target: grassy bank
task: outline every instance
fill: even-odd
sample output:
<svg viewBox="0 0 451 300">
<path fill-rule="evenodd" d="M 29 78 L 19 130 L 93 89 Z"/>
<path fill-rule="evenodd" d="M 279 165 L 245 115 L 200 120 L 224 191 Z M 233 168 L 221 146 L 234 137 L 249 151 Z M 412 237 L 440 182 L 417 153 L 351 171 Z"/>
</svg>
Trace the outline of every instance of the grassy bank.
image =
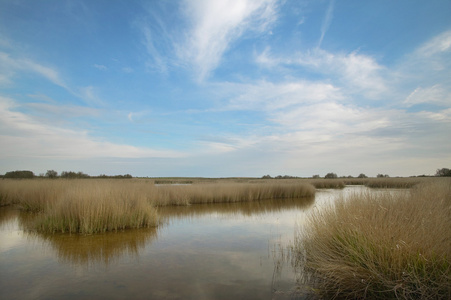
<svg viewBox="0 0 451 300">
<path fill-rule="evenodd" d="M 405 193 L 367 194 L 355 195 L 346 200 L 340 200 L 332 207 L 315 211 L 309 218 L 306 226 L 298 235 L 293 249 L 298 267 L 302 268 L 303 282 L 322 297 L 356 299 L 368 298 L 375 299 L 451 299 L 451 183 L 449 179 L 436 179 L 418 185 Z"/>
<path fill-rule="evenodd" d="M 144 227 L 157 226 L 159 217 L 156 209 L 162 206 L 200 204 L 205 203 L 227 203 L 292 198 L 312 198 L 315 193 L 315 189 L 311 184 L 298 182 L 284 183 L 250 183 L 230 182 L 210 183 L 187 185 L 155 185 L 153 181 L 141 179 L 134 180 L 78 179 L 73 180 L 59 179 L 54 180 L 44 179 L 35 179 L 31 180 L 0 180 L 0 205 L 15 205 L 24 210 L 39 213 L 38 217 L 31 228 L 41 232 L 63 232 L 88 234 L 102 232 Z"/>
<path fill-rule="evenodd" d="M 320 189 L 343 189 L 345 186 L 345 182 L 341 179 L 315 179 L 311 180 L 308 180 L 308 182 L 312 184 L 315 188 Z"/>
<path fill-rule="evenodd" d="M 221 183 L 205 184 L 182 186 L 159 186 L 155 191 L 155 203 L 160 206 L 173 205 L 183 205 L 209 203 L 223 203 L 244 202 L 265 200 L 274 199 L 302 198 L 307 197 L 311 197 L 315 195 L 315 189 L 311 184 L 298 182 L 288 183 L 234 183 L 236 182 L 226 183 Z"/>
</svg>

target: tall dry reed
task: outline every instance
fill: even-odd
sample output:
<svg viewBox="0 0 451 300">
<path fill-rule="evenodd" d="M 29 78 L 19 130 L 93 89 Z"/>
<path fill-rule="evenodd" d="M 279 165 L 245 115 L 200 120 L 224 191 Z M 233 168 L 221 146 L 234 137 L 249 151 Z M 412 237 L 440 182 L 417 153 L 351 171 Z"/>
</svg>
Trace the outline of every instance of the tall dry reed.
<svg viewBox="0 0 451 300">
<path fill-rule="evenodd" d="M 61 232 L 90 234 L 95 233 L 153 226 L 156 226 L 158 222 L 158 216 L 156 211 L 145 198 L 128 198 L 123 195 L 117 195 L 107 192 L 101 192 L 85 194 L 80 195 L 76 192 L 71 192 L 63 196 L 59 201 L 42 213 L 36 222 L 36 230 L 44 232 Z"/>
<path fill-rule="evenodd" d="M 345 186 L 345 182 L 341 179 L 315 179 L 311 180 L 308 180 L 315 188 L 320 189 L 343 189 Z"/>
<path fill-rule="evenodd" d="M 311 197 L 316 193 L 313 186 L 307 183 L 294 182 L 290 183 L 228 183 L 224 182 L 187 185 L 164 185 L 158 186 L 148 180 L 134 180 L 76 179 L 72 180 L 62 179 L 53 180 L 45 179 L 35 180 L 1 180 L 0 185 L 0 198 L 5 200 L 1 203 L 8 205 L 15 204 L 25 210 L 36 212 L 40 214 L 35 226 L 38 231 L 47 232 L 75 232 L 88 234 L 130 228 L 136 228 L 156 225 L 158 221 L 157 206 L 186 205 L 201 203 L 215 203 L 253 201 L 290 198 Z"/>
<path fill-rule="evenodd" d="M 364 184 L 368 187 L 373 188 L 410 188 L 422 182 L 431 181 L 432 178 L 423 178 L 423 181 L 422 179 L 413 177 L 415 178 L 375 178 L 367 179 L 366 183 Z"/>
<path fill-rule="evenodd" d="M 207 203 L 222 203 L 239 202 L 256 201 L 274 199 L 301 198 L 306 197 L 311 197 L 315 195 L 315 190 L 313 186 L 307 183 L 301 183 L 297 182 L 295 183 L 221 183 L 191 185 L 169 186 L 161 186 L 157 187 L 155 202 L 159 206 L 172 205 L 183 205 Z"/>
<path fill-rule="evenodd" d="M 378 299 L 451 299 L 451 180 L 438 180 L 434 182 L 414 187 L 410 192 L 375 194 L 368 193 L 355 195 L 347 200 L 341 199 L 332 207 L 314 212 L 309 218 L 306 228 L 299 232 L 294 247 L 297 263 L 304 275 L 303 283 L 309 286 L 321 296 L 326 298 L 361 299 L 365 298 Z"/>
</svg>

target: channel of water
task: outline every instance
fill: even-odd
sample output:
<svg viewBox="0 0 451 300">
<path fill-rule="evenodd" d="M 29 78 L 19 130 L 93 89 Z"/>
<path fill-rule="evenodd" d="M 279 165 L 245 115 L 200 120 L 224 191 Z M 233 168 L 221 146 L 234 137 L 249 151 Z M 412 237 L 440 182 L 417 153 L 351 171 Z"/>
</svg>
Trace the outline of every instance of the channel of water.
<svg viewBox="0 0 451 300">
<path fill-rule="evenodd" d="M 45 235 L 23 230 L 25 223 L 30 221 L 32 215 L 10 208 L 0 208 L 0 299 L 292 299 L 297 290 L 294 270 L 288 266 L 276 271 L 277 265 L 274 254 L 283 246 L 293 241 L 296 230 L 302 226 L 307 215 L 314 209 L 319 209 L 342 195 L 369 190 L 361 186 L 349 186 L 342 190 L 318 190 L 314 199 L 297 199 L 226 204 L 196 205 L 185 207 L 159 208 L 164 223 L 157 228 L 134 230 L 95 235 L 75 235 L 61 234 Z"/>
</svg>

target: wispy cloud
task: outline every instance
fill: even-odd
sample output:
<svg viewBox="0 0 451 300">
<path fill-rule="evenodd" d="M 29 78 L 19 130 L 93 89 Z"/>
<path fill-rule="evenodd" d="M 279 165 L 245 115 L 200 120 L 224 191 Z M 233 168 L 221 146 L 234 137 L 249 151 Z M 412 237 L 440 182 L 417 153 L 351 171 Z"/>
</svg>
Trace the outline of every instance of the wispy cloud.
<svg viewBox="0 0 451 300">
<path fill-rule="evenodd" d="M 168 67 L 164 57 L 159 51 L 156 46 L 155 43 L 156 38 L 154 38 L 153 33 L 150 28 L 146 25 L 142 25 L 141 28 L 144 38 L 143 42 L 149 55 L 150 55 L 151 63 L 148 63 L 149 66 L 156 69 L 160 72 L 167 75 Z"/>
<path fill-rule="evenodd" d="M 382 66 L 372 57 L 368 55 L 361 54 L 356 51 L 349 53 L 334 53 L 319 49 L 315 49 L 304 52 L 297 52 L 290 56 L 281 56 L 271 55 L 270 50 L 268 48 L 256 57 L 256 62 L 265 67 L 272 69 L 278 66 L 288 66 L 300 68 L 304 68 L 310 72 L 316 73 L 321 75 L 328 80 L 333 82 L 338 87 L 343 87 L 347 94 L 354 94 L 359 93 L 371 98 L 375 98 L 387 91 L 389 79 L 386 67 Z M 289 72 L 287 69 L 283 71 Z"/>
<path fill-rule="evenodd" d="M 434 55 L 445 52 L 450 51 L 451 47 L 451 30 L 442 33 L 433 38 L 424 44 L 415 51 L 416 56 L 417 55 L 429 57 L 433 55 Z"/>
<path fill-rule="evenodd" d="M 441 85 L 437 84 L 430 87 L 425 88 L 421 87 L 416 88 L 404 101 L 403 103 L 409 106 L 417 104 L 425 103 L 439 105 L 449 105 L 451 102 L 451 92 Z"/>
<path fill-rule="evenodd" d="M 160 150 L 123 144 L 118 144 L 95 138 L 90 136 L 88 132 L 58 127 L 43 123 L 29 115 L 19 111 L 20 106 L 11 98 L 0 97 L 0 113 L 2 117 L 0 120 L 0 135 L 4 145 L 0 150 L 0 157 L 44 157 L 74 159 L 85 159 L 102 157 L 135 158 L 166 157 L 181 157 L 185 155 L 180 152 L 169 150 Z"/>
<path fill-rule="evenodd" d="M 294 106 L 306 105 L 312 103 L 320 102 L 326 100 L 335 100 L 342 99 L 343 96 L 339 88 L 327 83 L 307 81 L 305 80 L 298 80 L 294 81 L 289 81 L 281 83 L 275 83 L 267 81 L 261 81 L 250 83 L 233 83 L 213 84 L 214 87 L 223 91 L 229 98 L 228 102 L 223 109 L 248 110 L 272 111 L 282 109 L 289 109 Z"/>
<path fill-rule="evenodd" d="M 406 56 L 397 65 L 383 66 L 372 56 L 356 51 L 349 53 L 334 53 L 320 49 L 314 49 L 287 55 L 275 55 L 268 46 L 254 60 L 261 66 L 286 79 L 282 82 L 261 81 L 236 84 L 230 83 L 215 86 L 229 100 L 222 106 L 226 109 L 261 111 L 265 129 L 247 136 L 248 144 L 235 143 L 233 138 L 226 143 L 230 153 L 249 153 L 253 151 L 272 153 L 275 158 L 277 153 L 285 153 L 284 160 L 294 163 L 289 168 L 303 168 L 310 164 L 298 158 L 308 157 L 313 169 L 325 164 L 332 166 L 339 161 L 353 160 L 357 156 L 362 161 L 378 159 L 385 162 L 379 167 L 388 171 L 397 169 L 412 170 L 409 164 L 413 158 L 423 161 L 423 170 L 429 164 L 439 162 L 451 158 L 444 149 L 451 149 L 451 144 L 443 139 L 451 129 L 450 87 L 449 60 L 449 33 L 445 32 L 425 42 Z M 433 104 L 433 106 L 423 106 L 421 111 L 408 109 L 416 104 Z M 316 75 L 317 81 L 307 80 L 300 75 L 305 73 Z M 411 151 L 409 159 L 400 159 L 406 151 Z M 366 164 L 365 169 L 378 172 L 371 164 Z M 362 102 L 363 98 L 382 101 Z M 436 153 L 436 158 L 430 158 L 430 153 Z M 435 149 L 439 143 L 441 150 Z M 414 90 L 408 90 L 413 84 Z M 276 165 L 284 162 L 279 160 Z M 428 78 L 423 78 L 426 73 Z"/>
<path fill-rule="evenodd" d="M 186 25 L 182 28 L 175 30 L 153 10 L 148 10 L 148 17 L 139 19 L 134 22 L 135 27 L 141 32 L 143 44 L 149 57 L 147 64 L 150 68 L 166 75 L 172 67 L 187 69 L 194 74 L 193 78 L 200 83 L 210 76 L 212 71 L 219 66 L 224 55 L 234 42 L 247 34 L 263 34 L 277 18 L 277 0 L 222 0 L 214 1 L 202 0 L 200 1 L 183 1 L 180 10 L 174 14 Z"/>
<path fill-rule="evenodd" d="M 333 17 L 333 13 L 335 0 L 330 0 L 325 16 L 322 23 L 321 30 L 321 35 L 317 47 L 320 48 L 323 40 L 331 24 Z"/>
<path fill-rule="evenodd" d="M 104 65 L 94 64 L 94 67 L 99 70 L 103 70 L 102 71 L 109 69 Z"/>
<path fill-rule="evenodd" d="M 2 70 L 0 76 L 1 79 L 4 75 L 6 77 L 8 82 L 12 83 L 11 77 L 13 77 L 16 72 L 29 72 L 37 74 L 45 78 L 56 85 L 60 86 L 66 89 L 68 89 L 67 85 L 57 70 L 54 68 L 46 66 L 28 59 L 18 58 L 12 57 L 9 53 L 0 52 L 0 63 L 2 66 Z"/>
<path fill-rule="evenodd" d="M 184 11 L 186 16 L 190 21 L 191 27 L 187 34 L 186 39 L 178 49 L 178 55 L 182 60 L 190 62 L 194 69 L 198 80 L 201 81 L 208 77 L 210 73 L 219 65 L 222 57 L 232 43 L 240 37 L 246 32 L 250 31 L 263 32 L 276 18 L 276 1 L 270 0 L 259 1 L 257 0 L 231 0 L 211 1 L 205 0 L 203 1 L 186 1 Z"/>
</svg>

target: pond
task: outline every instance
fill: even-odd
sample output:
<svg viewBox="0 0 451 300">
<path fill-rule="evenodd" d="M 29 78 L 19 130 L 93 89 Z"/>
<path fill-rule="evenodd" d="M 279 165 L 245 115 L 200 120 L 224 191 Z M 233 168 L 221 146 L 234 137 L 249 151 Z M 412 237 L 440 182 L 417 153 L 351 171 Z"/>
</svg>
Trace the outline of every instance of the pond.
<svg viewBox="0 0 451 300">
<path fill-rule="evenodd" d="M 0 208 L 0 298 L 7 299 L 292 299 L 296 289 L 296 273 L 288 266 L 279 269 L 275 253 L 293 240 L 296 231 L 303 223 L 307 214 L 315 207 L 320 208 L 340 196 L 368 189 L 361 186 L 349 186 L 342 190 L 318 190 L 315 199 L 298 199 L 227 204 L 198 205 L 160 208 L 159 212 L 163 217 L 163 224 L 157 228 L 135 230 L 97 235 L 65 235 L 61 234 L 47 235 L 24 231 L 23 226 L 34 216 L 9 208 Z M 302 299 L 302 292 L 296 294 Z"/>
</svg>

